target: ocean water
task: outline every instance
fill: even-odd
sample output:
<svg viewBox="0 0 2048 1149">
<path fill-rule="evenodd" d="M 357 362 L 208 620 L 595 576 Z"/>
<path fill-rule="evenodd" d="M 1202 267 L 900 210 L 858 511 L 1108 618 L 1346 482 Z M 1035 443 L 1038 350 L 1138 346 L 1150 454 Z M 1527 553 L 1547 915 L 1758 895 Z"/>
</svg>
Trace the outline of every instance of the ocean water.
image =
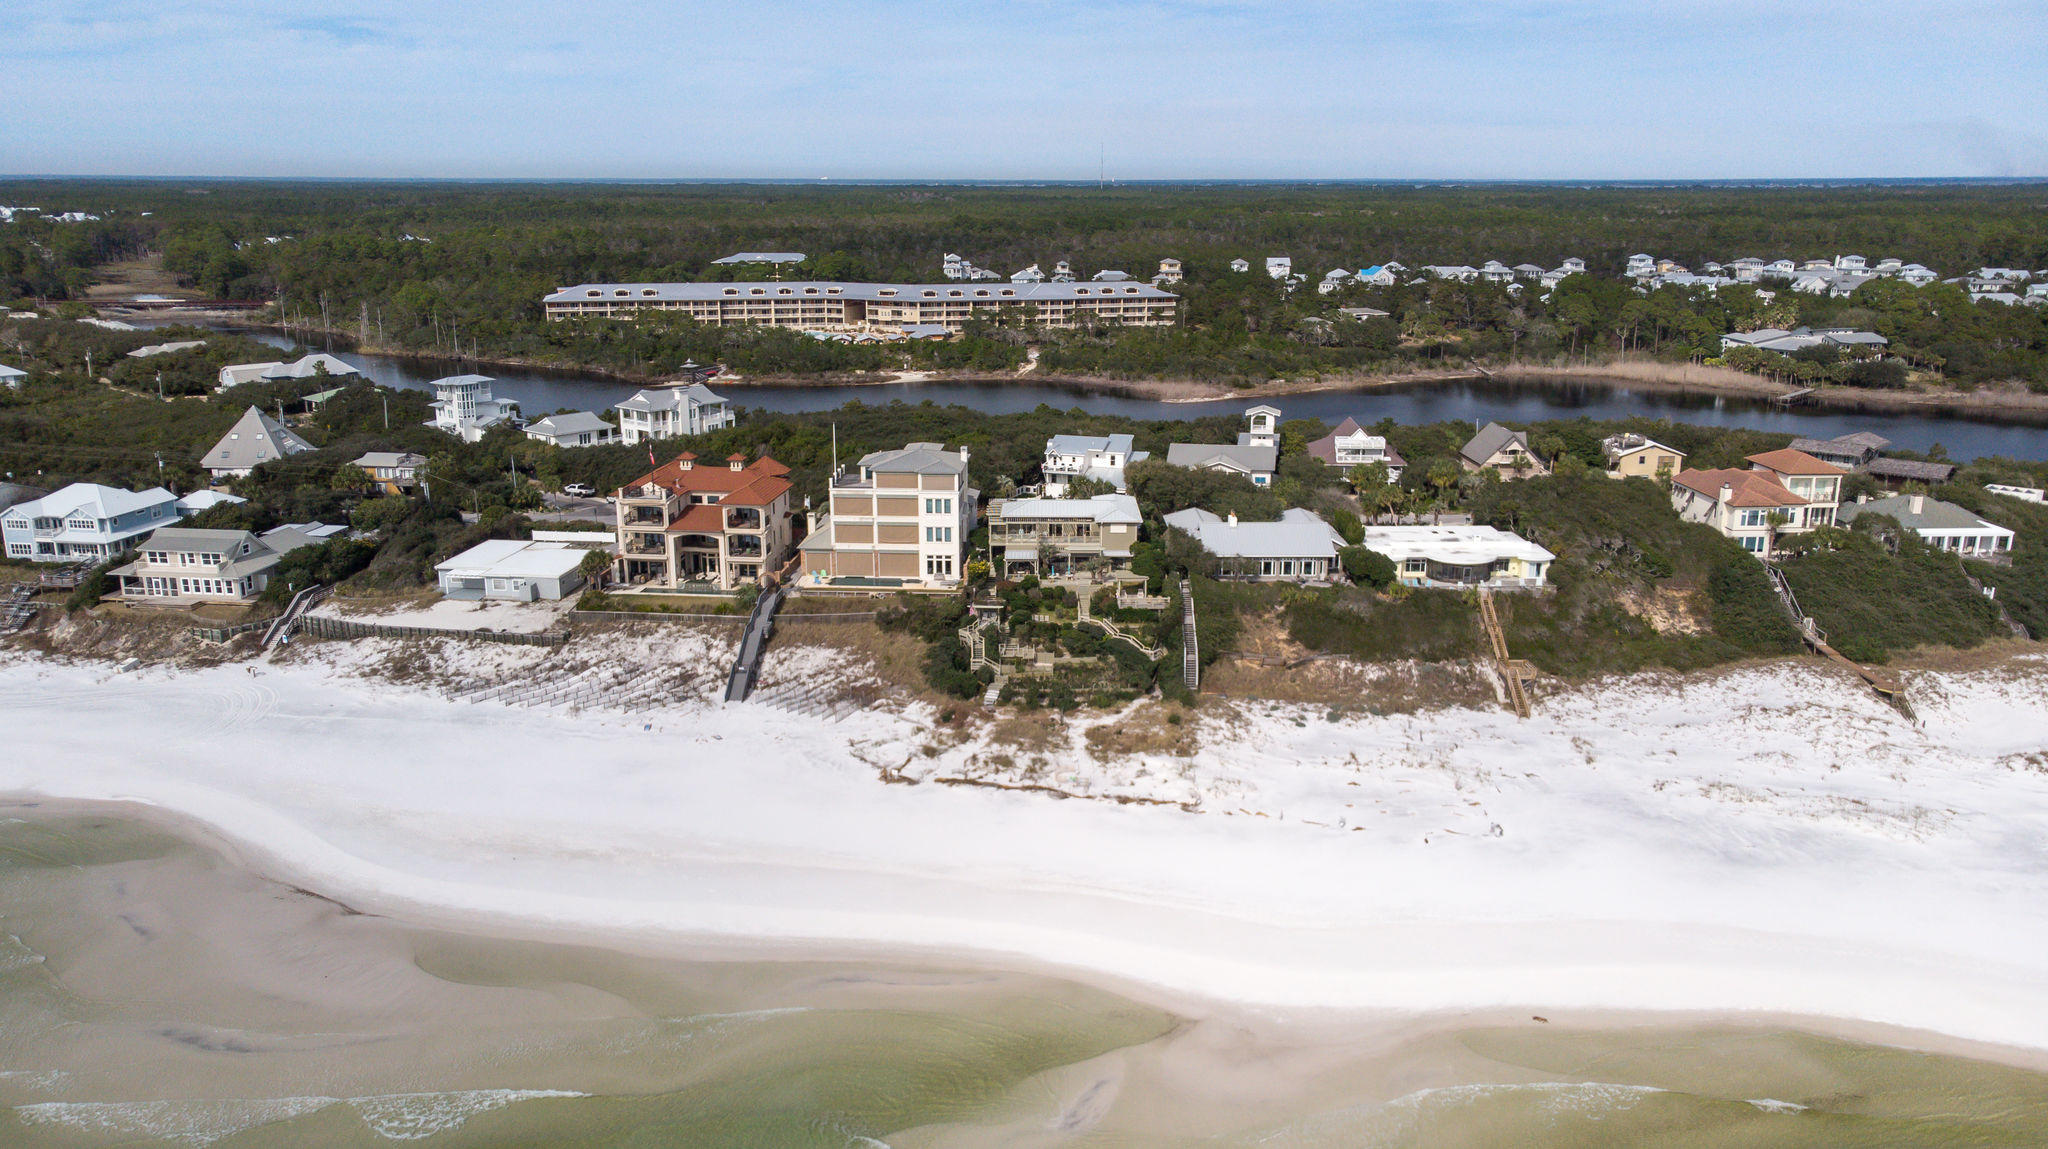
<svg viewBox="0 0 2048 1149">
<path fill-rule="evenodd" d="M 1516 1018 L 1382 1035 L 1219 1014 L 1194 1018 L 1057 978 L 921 963 L 684 961 L 590 945 L 477 936 L 386 919 L 238 866 L 224 848 L 111 807 L 0 807 L 0 1146 L 734 1146 L 741 1147 L 1134 1146 L 2030 1146 L 2048 1144 L 2048 1076 L 1999 1064 L 1754 1027 L 1642 1024 L 1587 1030 Z"/>
</svg>

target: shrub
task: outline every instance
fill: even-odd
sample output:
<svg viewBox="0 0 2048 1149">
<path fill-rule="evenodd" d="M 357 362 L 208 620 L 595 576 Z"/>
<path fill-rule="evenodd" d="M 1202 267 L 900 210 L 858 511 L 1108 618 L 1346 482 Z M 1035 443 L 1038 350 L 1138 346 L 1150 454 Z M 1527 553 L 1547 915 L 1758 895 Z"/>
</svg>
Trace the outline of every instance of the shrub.
<svg viewBox="0 0 2048 1149">
<path fill-rule="evenodd" d="M 1340 564 L 1346 576 L 1356 583 L 1374 588 L 1384 588 L 1394 581 L 1396 574 L 1395 564 L 1386 556 L 1362 546 L 1348 546 L 1339 551 Z"/>
</svg>

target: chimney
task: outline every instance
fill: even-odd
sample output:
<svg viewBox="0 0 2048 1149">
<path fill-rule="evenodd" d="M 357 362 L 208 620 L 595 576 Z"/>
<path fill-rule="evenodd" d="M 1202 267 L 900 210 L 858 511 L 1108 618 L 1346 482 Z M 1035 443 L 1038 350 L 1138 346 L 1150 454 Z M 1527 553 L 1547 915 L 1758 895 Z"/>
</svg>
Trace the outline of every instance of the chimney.
<svg viewBox="0 0 2048 1149">
<path fill-rule="evenodd" d="M 678 458 L 679 470 L 685 471 L 692 470 L 695 457 L 694 453 L 685 451 Z"/>
<path fill-rule="evenodd" d="M 964 443 L 959 452 L 960 458 L 964 466 L 969 460 L 970 454 L 967 446 Z"/>
<path fill-rule="evenodd" d="M 1732 483 L 1724 482 L 1721 486 L 1718 501 L 1725 504 L 1732 500 Z"/>
<path fill-rule="evenodd" d="M 1229 527 L 1234 528 L 1238 525 L 1238 518 L 1233 511 L 1228 514 L 1227 522 Z"/>
<path fill-rule="evenodd" d="M 736 472 L 743 469 L 745 465 L 745 455 L 735 452 L 728 457 L 729 469 Z"/>
<path fill-rule="evenodd" d="M 1909 513 L 1917 515 L 1924 513 L 1925 500 L 1925 496 L 1920 494 L 1909 495 Z"/>
<path fill-rule="evenodd" d="M 1859 505 L 1866 504 L 1869 500 L 1869 495 L 1866 493 L 1857 494 L 1856 501 Z"/>
</svg>

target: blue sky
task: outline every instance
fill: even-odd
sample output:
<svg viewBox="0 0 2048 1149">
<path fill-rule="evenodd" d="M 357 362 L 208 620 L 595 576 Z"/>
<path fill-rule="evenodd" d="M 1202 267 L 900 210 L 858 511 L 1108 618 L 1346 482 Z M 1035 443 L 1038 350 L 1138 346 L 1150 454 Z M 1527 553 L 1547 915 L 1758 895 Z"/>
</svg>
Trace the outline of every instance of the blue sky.
<svg viewBox="0 0 2048 1149">
<path fill-rule="evenodd" d="M 2048 176 L 2048 5 L 2035 0 L 1764 3 L 1757 0 L 1382 0 L 1376 3 L 787 3 L 771 0 L 700 4 L 506 0 L 478 4 L 16 0 L 0 6 L 0 173 L 310 177 L 829 178 L 1094 178 L 1102 156 L 1112 178 L 1517 178 L 1550 179 Z"/>
</svg>

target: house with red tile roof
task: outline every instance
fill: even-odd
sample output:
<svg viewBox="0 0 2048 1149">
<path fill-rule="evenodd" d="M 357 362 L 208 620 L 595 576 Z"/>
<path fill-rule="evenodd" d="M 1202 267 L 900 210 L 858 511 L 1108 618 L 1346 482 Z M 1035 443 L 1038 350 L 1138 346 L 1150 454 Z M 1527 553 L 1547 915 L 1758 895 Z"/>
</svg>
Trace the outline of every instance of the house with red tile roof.
<svg viewBox="0 0 2048 1149">
<path fill-rule="evenodd" d="M 749 462 L 741 453 L 729 456 L 723 465 L 702 463 L 688 451 L 617 490 L 614 497 L 621 583 L 628 587 L 675 590 L 698 586 L 726 591 L 750 583 L 759 584 L 785 561 L 793 546 L 792 486 L 788 468 L 767 456 Z"/>
<path fill-rule="evenodd" d="M 1687 521 L 1705 523 L 1761 558 L 1772 558 L 1778 536 L 1835 524 L 1840 501 L 1842 470 L 1798 451 L 1786 449 L 1748 457 L 1751 468 L 1686 469 L 1671 479 L 1672 507 Z"/>
</svg>

